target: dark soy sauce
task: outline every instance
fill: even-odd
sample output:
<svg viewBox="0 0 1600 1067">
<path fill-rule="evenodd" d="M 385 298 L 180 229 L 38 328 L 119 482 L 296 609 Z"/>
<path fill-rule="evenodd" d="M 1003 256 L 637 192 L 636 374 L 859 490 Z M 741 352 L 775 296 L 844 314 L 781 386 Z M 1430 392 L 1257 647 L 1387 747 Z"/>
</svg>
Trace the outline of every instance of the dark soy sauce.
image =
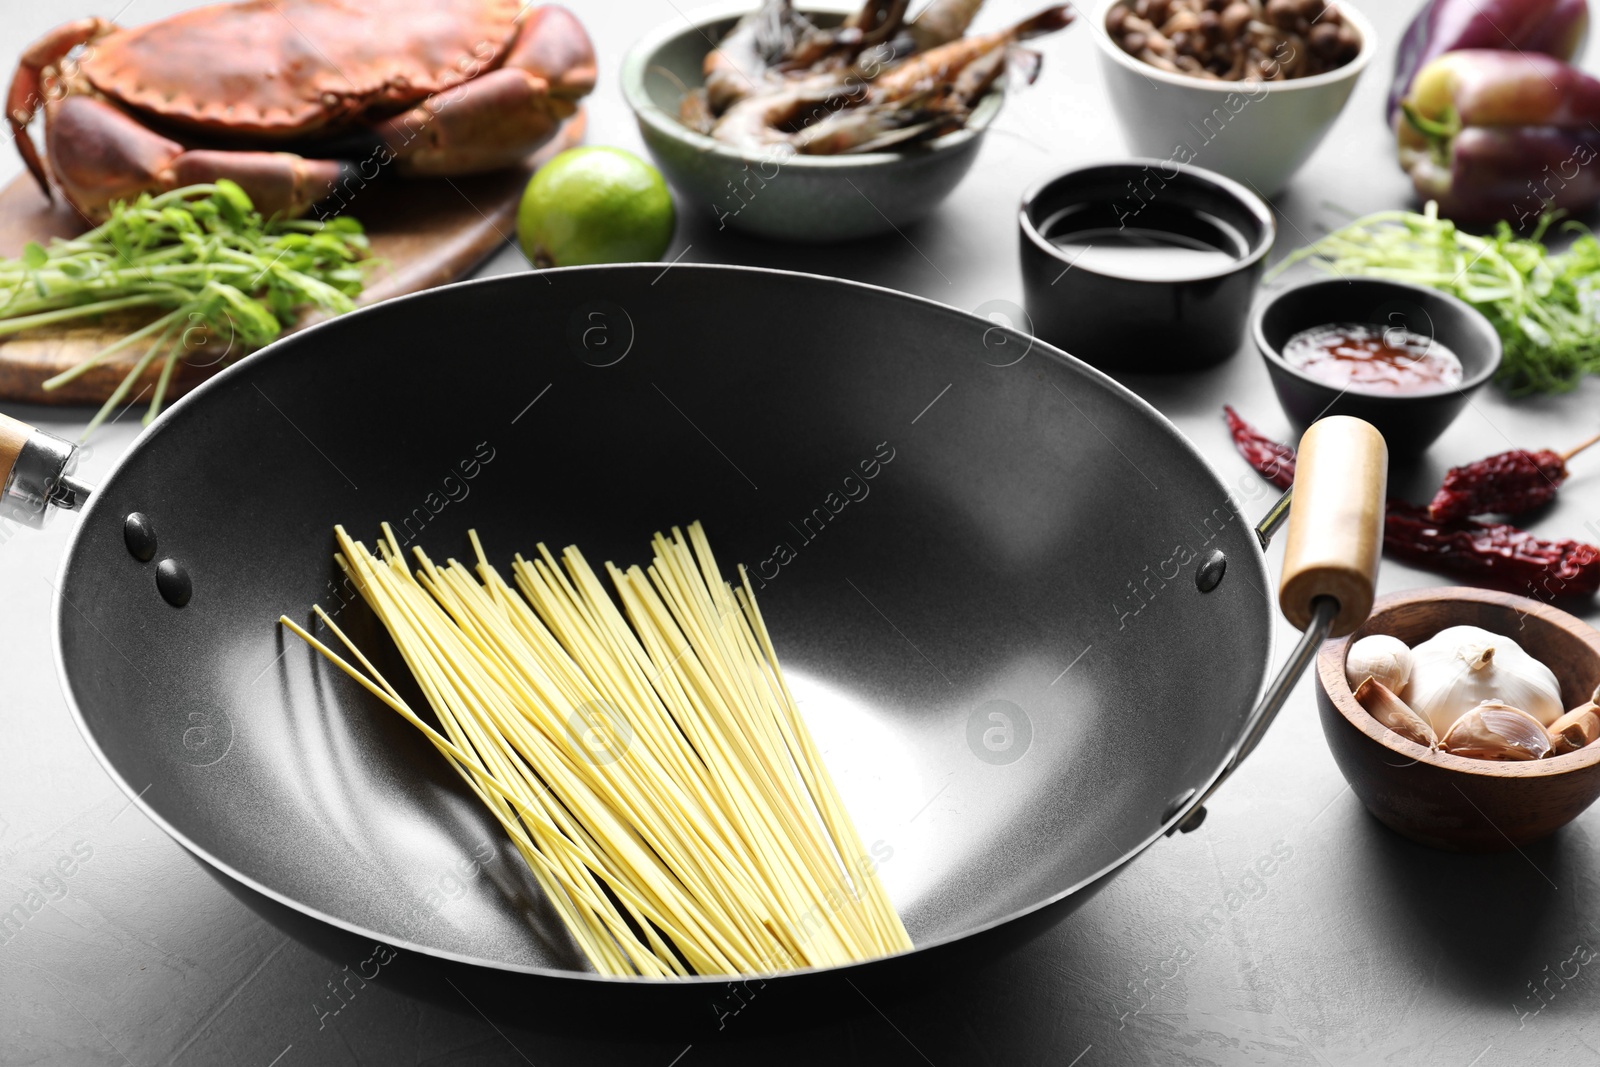
<svg viewBox="0 0 1600 1067">
<path fill-rule="evenodd" d="M 1066 255 L 1074 267 L 1116 277 L 1154 281 L 1183 281 L 1215 274 L 1229 269 L 1249 252 L 1249 243 L 1238 229 L 1214 215 L 1181 205 L 1169 205 L 1157 201 L 1146 203 L 1135 213 L 1120 212 L 1110 203 L 1077 204 L 1053 215 L 1040 228 L 1041 234 Z"/>
</svg>

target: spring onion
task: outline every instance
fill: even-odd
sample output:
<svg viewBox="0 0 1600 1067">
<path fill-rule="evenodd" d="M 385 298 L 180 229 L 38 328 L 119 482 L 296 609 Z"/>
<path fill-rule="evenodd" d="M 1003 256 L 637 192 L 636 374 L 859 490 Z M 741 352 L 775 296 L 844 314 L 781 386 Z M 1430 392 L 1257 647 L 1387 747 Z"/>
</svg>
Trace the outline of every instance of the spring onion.
<svg viewBox="0 0 1600 1067">
<path fill-rule="evenodd" d="M 71 240 L 54 239 L 48 247 L 30 241 L 18 259 L 0 261 L 0 336 L 115 312 L 142 311 L 157 317 L 42 384 L 47 391 L 62 386 L 123 349 L 144 344 L 143 353 L 85 430 L 86 438 L 125 397 L 135 383 L 157 359 L 164 360 L 145 423 L 159 412 L 178 360 L 202 338 L 222 338 L 246 351 L 270 342 L 307 307 L 334 314 L 350 310 L 364 283 L 360 261 L 367 255 L 367 240 L 358 221 L 343 216 L 326 222 L 262 217 L 237 183 L 223 180 L 114 204 L 108 221 Z"/>
</svg>

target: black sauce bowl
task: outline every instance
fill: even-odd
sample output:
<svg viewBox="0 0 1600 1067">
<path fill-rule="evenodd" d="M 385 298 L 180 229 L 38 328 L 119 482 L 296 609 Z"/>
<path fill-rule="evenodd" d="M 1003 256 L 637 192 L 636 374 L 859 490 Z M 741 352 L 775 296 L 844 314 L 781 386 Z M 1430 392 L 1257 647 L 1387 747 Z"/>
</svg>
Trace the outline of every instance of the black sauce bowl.
<svg viewBox="0 0 1600 1067">
<path fill-rule="evenodd" d="M 1494 376 L 1501 363 L 1502 347 L 1498 333 L 1484 316 L 1460 300 L 1433 289 L 1378 279 L 1332 279 L 1311 281 L 1284 290 L 1261 301 L 1251 317 L 1252 335 L 1265 363 L 1282 408 L 1299 431 L 1326 415 L 1349 415 L 1368 421 L 1383 434 L 1392 453 L 1419 453 L 1428 448 L 1461 413 L 1473 393 Z M 1381 395 L 1338 388 L 1293 368 L 1281 356 L 1283 345 L 1298 332 L 1318 326 L 1346 322 L 1365 323 L 1385 327 L 1402 327 L 1443 344 L 1461 359 L 1463 375 L 1460 385 L 1405 395 Z"/>
<path fill-rule="evenodd" d="M 1073 168 L 1027 191 L 1020 209 L 1021 257 L 1026 309 L 1035 335 L 1110 373 L 1183 372 L 1214 366 L 1238 351 L 1253 295 L 1276 233 L 1272 213 L 1262 199 L 1240 184 L 1212 172 L 1167 161 L 1138 159 Z M 1183 232 L 1186 225 L 1210 226 L 1219 221 L 1238 238 L 1237 258 L 1220 269 L 1173 278 L 1141 277 L 1088 266 L 1051 242 L 1050 235 L 1064 231 L 1064 220 L 1075 229 L 1126 226 Z"/>
</svg>

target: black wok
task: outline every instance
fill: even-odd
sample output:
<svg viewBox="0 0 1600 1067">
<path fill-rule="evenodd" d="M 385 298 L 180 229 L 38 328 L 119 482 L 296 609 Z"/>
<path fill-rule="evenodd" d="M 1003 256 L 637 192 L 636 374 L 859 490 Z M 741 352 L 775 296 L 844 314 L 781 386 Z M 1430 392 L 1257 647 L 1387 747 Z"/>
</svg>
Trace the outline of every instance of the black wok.
<svg viewBox="0 0 1600 1067">
<path fill-rule="evenodd" d="M 1108 378 L 1047 345 L 936 303 L 856 283 L 756 269 L 621 266 L 531 273 L 461 284 L 381 304 L 292 335 L 224 372 L 160 418 L 88 499 L 60 576 L 54 624 L 64 686 L 85 738 L 113 777 L 158 824 L 244 894 L 315 943 L 385 945 L 432 959 L 449 974 L 562 1000 L 666 1006 L 702 1017 L 726 982 L 604 979 L 588 972 L 494 823 L 421 736 L 274 624 L 322 603 L 395 680 L 407 675 L 365 607 L 341 583 L 331 556 L 335 522 L 369 538 L 384 519 L 437 558 L 466 551 L 465 531 L 476 527 L 494 557 L 576 541 L 591 559 L 642 560 L 651 531 L 700 517 L 723 558 L 750 564 L 780 652 L 842 792 L 919 949 L 899 958 L 772 980 L 798 992 L 825 981 L 894 982 L 967 952 L 979 958 L 1065 914 L 1161 835 L 1204 816 L 1199 802 L 1254 743 L 1319 639 L 1354 627 L 1370 604 L 1382 477 L 1382 440 L 1354 420 L 1324 423 L 1340 442 L 1302 458 L 1285 608 L 1309 636 L 1270 687 L 1273 606 L 1261 537 L 1195 449 L 1155 410 Z M 6 494 L 13 514 L 85 503 L 60 445 L 37 432 L 23 445 Z"/>
</svg>

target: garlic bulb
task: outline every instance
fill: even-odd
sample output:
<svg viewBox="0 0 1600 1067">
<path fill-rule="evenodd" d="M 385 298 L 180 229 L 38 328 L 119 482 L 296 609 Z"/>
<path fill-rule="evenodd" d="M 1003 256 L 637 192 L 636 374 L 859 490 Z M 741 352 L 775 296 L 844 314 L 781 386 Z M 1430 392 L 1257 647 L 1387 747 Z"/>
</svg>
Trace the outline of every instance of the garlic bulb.
<svg viewBox="0 0 1600 1067">
<path fill-rule="evenodd" d="M 1542 726 L 1547 726 L 1563 714 L 1559 683 L 1549 668 L 1529 655 L 1512 639 L 1472 626 L 1455 626 L 1446 629 L 1412 649 L 1412 677 L 1400 696 L 1443 737 L 1456 720 L 1485 700 L 1500 700 L 1532 716 Z"/>
<path fill-rule="evenodd" d="M 1487 760 L 1534 760 L 1542 758 L 1552 751 L 1551 739 L 1539 722 L 1524 711 L 1498 701 L 1484 701 L 1458 718 L 1441 739 L 1441 746 L 1445 751 L 1456 755 Z"/>
<path fill-rule="evenodd" d="M 1355 642 L 1348 651 L 1345 668 L 1347 682 L 1354 691 L 1370 676 L 1395 694 L 1402 692 L 1408 683 L 1412 670 L 1412 651 L 1403 641 L 1388 635 L 1372 635 Z"/>
<path fill-rule="evenodd" d="M 1357 701 L 1379 723 L 1400 736 L 1431 749 L 1438 747 L 1438 738 L 1430 725 L 1375 676 L 1370 675 L 1356 687 L 1354 695 Z"/>
</svg>

